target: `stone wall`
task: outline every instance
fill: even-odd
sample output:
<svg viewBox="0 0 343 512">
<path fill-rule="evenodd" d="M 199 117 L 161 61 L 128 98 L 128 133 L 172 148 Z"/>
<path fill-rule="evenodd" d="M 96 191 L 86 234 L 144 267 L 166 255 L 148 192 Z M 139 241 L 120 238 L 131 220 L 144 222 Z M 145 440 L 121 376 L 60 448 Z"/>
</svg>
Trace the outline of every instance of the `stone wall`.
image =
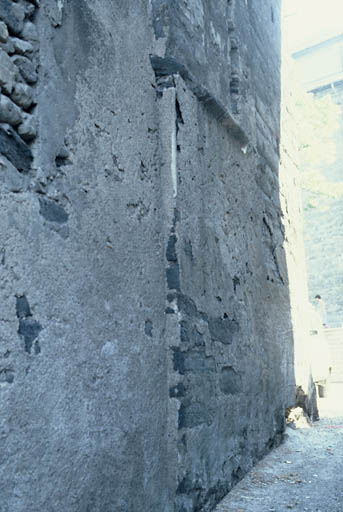
<svg viewBox="0 0 343 512">
<path fill-rule="evenodd" d="M 37 12 L 37 2 L 20 2 L 16 3 L 10 0 L 2 0 L 0 7 L 0 148 L 2 157 L 0 161 L 2 185 L 11 192 L 18 192 L 27 186 L 28 180 L 23 177 L 28 175 L 32 161 L 32 144 L 37 134 L 37 128 L 34 114 L 36 101 L 35 86 L 38 77 L 37 71 L 39 44 L 35 20 Z"/>
<path fill-rule="evenodd" d="M 20 132 L 22 124 L 15 122 L 1 148 L 4 169 L 0 195 L 1 285 L 0 433 L 3 443 L 0 467 L 1 512 L 69 511 L 74 512 L 182 512 L 209 511 L 261 456 L 282 439 L 285 408 L 294 402 L 293 338 L 287 260 L 290 253 L 296 260 L 299 248 L 290 241 L 284 243 L 293 222 L 284 205 L 294 192 L 293 183 L 285 183 L 280 204 L 280 15 L 278 2 L 234 0 L 217 0 L 215 9 L 205 0 L 170 2 L 161 0 L 129 2 L 50 0 L 41 3 L 5 1 L 0 16 L 9 28 L 9 48 L 14 38 L 24 40 L 25 27 L 38 28 L 38 40 L 33 45 L 31 65 L 39 58 L 38 79 L 33 92 L 36 108 L 21 106 L 20 116 L 32 115 L 39 122 L 38 136 L 31 142 Z M 24 8 L 30 18 L 15 33 L 8 20 Z M 25 147 L 25 165 L 15 160 L 19 143 Z M 8 58 L 20 70 L 21 55 Z M 7 103 L 14 86 L 1 93 Z M 8 177 L 14 175 L 19 184 L 14 190 Z"/>
<path fill-rule="evenodd" d="M 159 130 L 154 74 L 149 61 L 153 40 L 146 1 L 136 2 L 132 10 L 126 3 L 95 1 L 48 1 L 42 1 L 33 21 L 39 32 L 39 78 L 35 87 L 36 108 L 34 114 L 40 127 L 26 167 L 14 160 L 6 164 L 6 173 L 14 174 L 19 183 L 15 190 L 5 182 L 1 187 L 0 202 L 1 277 L 0 422 L 1 445 L 0 480 L 1 511 L 104 511 L 167 510 L 167 377 L 164 326 L 165 297 L 161 201 Z M 30 4 L 8 1 L 10 9 Z M 8 160 L 12 145 L 13 136 L 5 148 Z M 1 10 L 6 3 L 1 1 L 0 15 L 3 20 L 8 13 Z"/>
</svg>

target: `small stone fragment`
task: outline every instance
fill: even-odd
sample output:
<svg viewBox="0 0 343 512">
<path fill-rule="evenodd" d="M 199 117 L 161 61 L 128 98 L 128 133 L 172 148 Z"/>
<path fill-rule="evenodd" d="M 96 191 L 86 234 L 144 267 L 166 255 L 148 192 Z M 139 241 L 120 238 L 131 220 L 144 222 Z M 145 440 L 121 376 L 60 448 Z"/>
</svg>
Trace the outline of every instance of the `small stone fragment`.
<svg viewBox="0 0 343 512">
<path fill-rule="evenodd" d="M 29 83 L 34 83 L 37 81 L 38 75 L 37 77 L 36 67 L 29 59 L 23 56 L 18 56 L 16 55 L 12 57 L 12 59 L 13 63 L 18 67 L 23 78 Z"/>
<path fill-rule="evenodd" d="M 19 125 L 18 130 L 18 134 L 27 142 L 32 140 L 36 137 L 37 133 L 37 128 L 35 120 L 33 116 L 28 114 L 24 114 L 23 117 L 23 122 Z"/>
<path fill-rule="evenodd" d="M 0 122 L 8 123 L 13 126 L 17 126 L 21 122 L 22 118 L 22 114 L 20 108 L 5 95 L 0 95 Z"/>
<path fill-rule="evenodd" d="M 7 42 L 8 38 L 8 30 L 6 25 L 4 22 L 0 22 L 0 42 L 5 43 Z"/>
<path fill-rule="evenodd" d="M 25 109 L 29 108 L 32 105 L 33 101 L 33 92 L 31 87 L 26 84 L 22 83 L 16 83 L 14 90 L 11 96 L 11 97 L 16 104 L 24 108 Z"/>
<path fill-rule="evenodd" d="M 27 41 L 23 41 L 22 39 L 16 38 L 11 38 L 11 42 L 13 43 L 15 52 L 21 55 L 25 55 L 30 54 L 33 52 L 33 48 L 32 44 Z"/>
</svg>

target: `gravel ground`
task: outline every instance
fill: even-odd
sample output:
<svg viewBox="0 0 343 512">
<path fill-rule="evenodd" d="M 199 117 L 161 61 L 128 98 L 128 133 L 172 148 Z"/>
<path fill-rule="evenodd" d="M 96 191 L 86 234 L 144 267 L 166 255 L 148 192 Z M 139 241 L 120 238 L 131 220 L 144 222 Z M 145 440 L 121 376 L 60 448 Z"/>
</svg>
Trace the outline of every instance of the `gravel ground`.
<svg viewBox="0 0 343 512">
<path fill-rule="evenodd" d="M 331 384 L 328 391 L 328 398 L 319 400 L 319 407 L 321 420 L 308 427 L 293 429 L 287 427 L 285 442 L 278 448 L 274 450 L 249 473 L 224 499 L 216 508 L 214 512 L 280 512 L 292 510 L 300 512 L 343 512 L 343 383 L 341 384 Z"/>
</svg>

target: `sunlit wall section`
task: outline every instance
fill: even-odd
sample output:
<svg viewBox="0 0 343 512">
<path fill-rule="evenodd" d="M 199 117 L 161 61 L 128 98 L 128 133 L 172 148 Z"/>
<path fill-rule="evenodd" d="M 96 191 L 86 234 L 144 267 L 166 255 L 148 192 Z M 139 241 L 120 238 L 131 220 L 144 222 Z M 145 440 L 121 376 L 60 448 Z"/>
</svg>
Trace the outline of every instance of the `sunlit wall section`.
<svg viewBox="0 0 343 512">
<path fill-rule="evenodd" d="M 323 321 L 330 327 L 341 327 L 343 320 L 343 234 L 341 226 L 343 215 L 343 34 L 341 34 L 299 51 L 293 54 L 297 75 L 303 89 L 314 98 L 313 105 L 307 112 L 313 123 L 318 123 L 317 128 L 313 131 L 312 138 L 306 141 L 308 154 L 302 163 L 306 258 L 308 269 L 308 283 L 310 300 L 318 293 L 324 301 L 326 312 Z"/>
<path fill-rule="evenodd" d="M 285 249 L 290 287 L 291 321 L 291 327 L 293 331 L 294 347 L 294 370 L 297 387 L 302 389 L 307 396 L 307 407 L 310 414 L 316 416 L 315 397 L 309 360 L 310 348 L 310 305 L 308 301 L 307 272 L 305 258 L 302 202 L 301 195 L 301 179 L 298 158 L 298 143 L 296 135 L 296 99 L 294 69 L 290 56 L 287 18 L 284 12 L 282 28 L 283 32 L 282 66 L 281 138 L 280 151 L 280 170 L 279 174 L 280 186 L 280 201 L 283 212 L 283 219 L 285 234 Z"/>
</svg>

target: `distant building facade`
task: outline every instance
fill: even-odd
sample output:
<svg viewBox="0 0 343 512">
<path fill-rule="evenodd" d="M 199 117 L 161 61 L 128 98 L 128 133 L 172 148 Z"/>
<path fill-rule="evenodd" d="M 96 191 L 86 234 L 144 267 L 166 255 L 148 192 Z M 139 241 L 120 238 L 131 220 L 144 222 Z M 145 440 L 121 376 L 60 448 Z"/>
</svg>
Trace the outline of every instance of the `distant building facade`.
<svg viewBox="0 0 343 512">
<path fill-rule="evenodd" d="M 338 327 L 343 325 L 343 232 L 342 228 L 343 210 L 343 198 L 331 199 L 328 209 L 322 210 L 314 208 L 304 209 L 305 241 L 306 256 L 308 272 L 308 280 L 310 299 L 312 300 L 316 294 L 320 294 L 325 302 L 327 313 L 327 322 L 330 327 Z M 335 103 L 340 106 L 339 128 L 332 134 L 336 145 L 336 153 L 335 160 L 331 165 L 321 166 L 320 171 L 327 181 L 334 183 L 343 183 L 343 33 L 327 40 L 297 52 L 293 54 L 298 75 L 305 90 L 319 97 L 330 95 Z"/>
</svg>

